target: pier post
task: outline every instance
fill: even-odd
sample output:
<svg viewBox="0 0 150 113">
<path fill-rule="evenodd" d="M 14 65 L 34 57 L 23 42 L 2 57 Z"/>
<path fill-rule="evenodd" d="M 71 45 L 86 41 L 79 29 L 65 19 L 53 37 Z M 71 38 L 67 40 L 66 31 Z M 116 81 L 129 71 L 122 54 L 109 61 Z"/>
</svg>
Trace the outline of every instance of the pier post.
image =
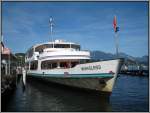
<svg viewBox="0 0 150 113">
<path fill-rule="evenodd" d="M 6 62 L 5 67 L 5 75 L 9 74 L 8 73 L 8 67 Z"/>
<path fill-rule="evenodd" d="M 8 68 L 8 73 L 10 76 L 10 70 L 11 72 L 10 68 L 11 70 L 10 65 L 11 63 L 10 62 L 11 58 L 10 60 L 10 54 L 7 56 L 9 57 L 8 60 L 8 64 L 9 70 Z"/>
<path fill-rule="evenodd" d="M 22 71 L 23 75 L 23 80 L 22 78 L 24 86 L 26 85 L 26 71 L 23 67 Z"/>
</svg>

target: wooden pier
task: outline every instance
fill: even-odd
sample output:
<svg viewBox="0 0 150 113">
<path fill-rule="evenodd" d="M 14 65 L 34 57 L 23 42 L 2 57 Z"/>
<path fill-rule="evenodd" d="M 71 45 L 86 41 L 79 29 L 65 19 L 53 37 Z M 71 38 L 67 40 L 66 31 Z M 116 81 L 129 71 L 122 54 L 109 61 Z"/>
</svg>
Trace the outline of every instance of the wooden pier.
<svg viewBox="0 0 150 113">
<path fill-rule="evenodd" d="M 16 55 L 11 52 L 11 49 L 7 48 L 1 40 L 1 45 L 0 43 L 1 49 L 1 93 L 2 97 L 8 95 L 9 93 L 10 92 L 16 88 L 17 83 L 17 79 L 20 78 L 20 77 L 22 70 L 21 70 L 24 65 L 24 57 L 23 55 L 25 54 L 16 54 Z"/>
<path fill-rule="evenodd" d="M 16 75 L 3 75 L 1 78 L 1 92 L 2 96 L 6 95 L 6 92 L 7 94 L 10 90 L 11 91 L 16 88 L 16 84 L 17 80 L 16 77 L 17 79 Z"/>
<path fill-rule="evenodd" d="M 148 65 L 141 64 L 135 61 L 127 59 L 129 60 L 125 61 L 121 69 L 120 74 L 124 74 L 136 76 L 149 76 L 149 69 Z"/>
<path fill-rule="evenodd" d="M 125 74 L 135 76 L 147 76 L 148 78 L 149 74 L 148 70 L 127 70 L 125 71 L 121 71 L 120 74 Z"/>
</svg>

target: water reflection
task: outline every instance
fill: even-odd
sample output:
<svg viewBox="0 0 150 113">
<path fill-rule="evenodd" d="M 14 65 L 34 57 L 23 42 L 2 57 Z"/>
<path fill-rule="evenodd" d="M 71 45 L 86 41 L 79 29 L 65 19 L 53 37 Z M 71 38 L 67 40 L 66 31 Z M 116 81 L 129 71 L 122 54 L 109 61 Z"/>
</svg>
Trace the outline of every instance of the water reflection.
<svg viewBox="0 0 150 113">
<path fill-rule="evenodd" d="M 13 98 L 15 99 L 13 100 L 12 99 L 8 106 L 7 111 L 111 111 L 111 107 L 109 103 L 109 95 L 101 94 L 93 92 L 82 91 L 77 89 L 72 89 L 64 87 L 57 86 L 53 84 L 44 82 L 32 79 L 28 79 L 27 81 L 26 88 L 23 89 L 23 85 L 21 81 L 19 84 L 16 93 Z M 15 105 L 10 105 L 13 104 L 15 100 Z"/>
<path fill-rule="evenodd" d="M 77 89 L 66 88 L 66 87 L 54 84 L 43 82 L 36 79 L 27 79 L 26 87 L 25 88 L 21 87 L 23 86 L 22 79 L 19 80 L 18 83 L 17 89 L 11 94 L 12 95 L 5 98 L 2 97 L 2 107 L 2 111 L 15 111 L 13 112 L 20 111 L 20 112 L 27 111 L 31 111 L 29 112 L 36 111 L 88 111 L 119 111 L 117 112 L 123 111 L 127 112 L 132 111 L 139 112 L 147 112 L 149 109 L 149 78 L 147 77 L 137 77 L 122 75 L 117 78 L 117 80 L 115 86 L 111 95 L 111 96 L 106 95 L 101 93 L 90 92 L 84 91 Z M 6 103 L 7 100 L 7 105 Z"/>
</svg>

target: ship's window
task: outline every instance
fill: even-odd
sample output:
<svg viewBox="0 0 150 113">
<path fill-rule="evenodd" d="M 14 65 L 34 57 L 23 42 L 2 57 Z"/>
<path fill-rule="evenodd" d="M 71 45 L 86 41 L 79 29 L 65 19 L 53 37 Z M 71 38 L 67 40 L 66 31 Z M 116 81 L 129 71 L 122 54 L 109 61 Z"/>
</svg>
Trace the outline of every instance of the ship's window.
<svg viewBox="0 0 150 113">
<path fill-rule="evenodd" d="M 47 67 L 48 67 L 46 62 L 44 60 L 41 64 L 41 69 L 47 69 Z"/>
<path fill-rule="evenodd" d="M 41 65 L 41 69 L 53 69 L 57 67 L 57 63 L 55 62 L 50 61 L 46 60 L 47 61 L 42 61 Z"/>
<path fill-rule="evenodd" d="M 52 63 L 52 69 L 57 67 L 57 63 Z"/>
<path fill-rule="evenodd" d="M 71 48 L 77 49 L 75 50 L 80 50 L 80 45 L 77 45 L 73 44 L 72 43 Z"/>
<path fill-rule="evenodd" d="M 60 67 L 63 68 L 72 68 L 76 66 L 76 65 L 80 63 L 76 61 L 72 62 L 66 62 L 68 61 L 64 62 L 60 62 Z"/>
<path fill-rule="evenodd" d="M 32 61 L 30 64 L 30 70 L 36 70 L 38 67 L 38 61 Z"/>
<path fill-rule="evenodd" d="M 65 68 L 69 67 L 68 63 L 66 62 L 60 62 L 60 66 L 61 68 Z"/>
<path fill-rule="evenodd" d="M 40 53 L 43 52 L 43 49 L 48 48 L 52 48 L 53 47 L 52 44 L 44 44 L 42 45 L 41 45 L 35 48 L 35 51 Z"/>
<path fill-rule="evenodd" d="M 29 67 L 29 62 L 25 63 L 25 67 L 28 71 Z"/>
<path fill-rule="evenodd" d="M 78 63 L 79 65 L 79 62 L 71 62 L 71 68 L 75 67 Z"/>
<path fill-rule="evenodd" d="M 70 48 L 70 44 L 54 44 L 54 48 Z"/>
</svg>

